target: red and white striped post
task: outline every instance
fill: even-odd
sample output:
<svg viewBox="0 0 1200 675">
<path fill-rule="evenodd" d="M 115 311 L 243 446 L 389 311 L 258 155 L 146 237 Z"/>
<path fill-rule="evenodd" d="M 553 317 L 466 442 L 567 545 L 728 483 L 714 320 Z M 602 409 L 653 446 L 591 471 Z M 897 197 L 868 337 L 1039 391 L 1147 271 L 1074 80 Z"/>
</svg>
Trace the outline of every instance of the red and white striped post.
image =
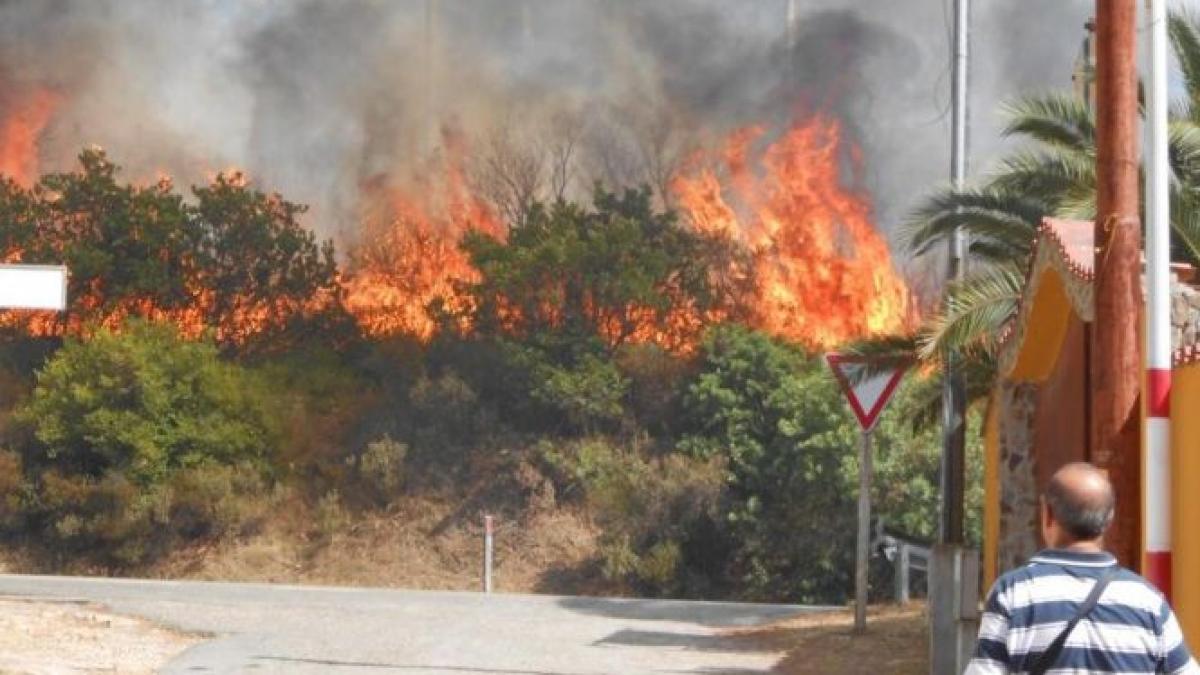
<svg viewBox="0 0 1200 675">
<path fill-rule="evenodd" d="M 1171 593 L 1171 499 L 1170 396 L 1172 372 L 1172 343 L 1168 140 L 1167 23 L 1165 0 L 1146 0 L 1149 29 L 1149 89 L 1147 99 L 1146 190 L 1146 289 L 1147 297 L 1146 330 L 1147 339 L 1146 352 L 1147 365 L 1146 400 L 1148 418 L 1145 426 L 1143 483 L 1145 554 L 1144 576 L 1152 582 L 1169 598 Z"/>
</svg>

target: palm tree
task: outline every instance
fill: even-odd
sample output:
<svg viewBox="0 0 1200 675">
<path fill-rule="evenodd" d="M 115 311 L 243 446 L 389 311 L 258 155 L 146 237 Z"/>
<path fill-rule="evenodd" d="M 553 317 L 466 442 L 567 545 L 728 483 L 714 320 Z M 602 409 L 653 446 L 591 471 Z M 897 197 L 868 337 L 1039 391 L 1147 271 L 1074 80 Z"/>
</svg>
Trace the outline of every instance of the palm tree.
<svg viewBox="0 0 1200 675">
<path fill-rule="evenodd" d="M 1087 103 L 1070 95 L 1052 94 L 1025 98 L 1007 107 L 1009 121 L 1003 135 L 1027 139 L 1029 143 L 1002 160 L 983 186 L 960 190 L 942 189 L 925 198 L 906 224 L 906 243 L 911 254 L 921 256 L 944 246 L 957 228 L 967 233 L 970 276 L 949 286 L 940 312 L 928 319 L 915 335 L 872 340 L 850 346 L 849 351 L 876 357 L 885 366 L 900 360 L 915 360 L 939 374 L 946 355 L 954 355 L 966 380 L 968 401 L 986 400 L 994 382 L 999 335 L 1016 314 L 1036 229 L 1045 216 L 1092 219 L 1096 218 L 1095 116 Z M 1172 14 L 1169 30 L 1185 84 L 1185 100 L 1172 111 L 1169 133 L 1173 257 L 1194 264 L 1200 262 L 1200 24 L 1190 16 Z M 940 417 L 940 376 L 921 380 L 923 410 L 915 419 L 917 424 L 933 423 Z"/>
</svg>

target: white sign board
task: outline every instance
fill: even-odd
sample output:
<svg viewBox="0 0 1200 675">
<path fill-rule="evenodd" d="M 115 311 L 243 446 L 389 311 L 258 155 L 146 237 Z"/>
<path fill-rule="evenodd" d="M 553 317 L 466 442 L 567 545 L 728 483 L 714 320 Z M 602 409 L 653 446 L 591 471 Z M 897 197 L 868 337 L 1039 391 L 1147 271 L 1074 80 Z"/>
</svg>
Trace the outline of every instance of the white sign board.
<svg viewBox="0 0 1200 675">
<path fill-rule="evenodd" d="M 67 296 L 67 268 L 62 266 L 9 264 L 0 264 L 0 308 L 9 309 L 50 310 L 65 311 Z"/>
</svg>

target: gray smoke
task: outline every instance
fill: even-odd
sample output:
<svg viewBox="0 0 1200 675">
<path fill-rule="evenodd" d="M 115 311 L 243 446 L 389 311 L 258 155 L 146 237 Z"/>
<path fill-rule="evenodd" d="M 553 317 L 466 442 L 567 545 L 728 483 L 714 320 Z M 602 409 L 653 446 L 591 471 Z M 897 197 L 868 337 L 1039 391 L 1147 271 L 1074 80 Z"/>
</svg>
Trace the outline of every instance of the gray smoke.
<svg viewBox="0 0 1200 675">
<path fill-rule="evenodd" d="M 64 93 L 64 102 L 40 146 L 43 170 L 68 167 L 82 145 L 100 144 L 136 179 L 171 171 L 182 184 L 203 181 L 205 170 L 243 166 L 258 184 L 313 206 L 309 221 L 319 232 L 352 238 L 361 213 L 364 185 L 419 182 L 441 150 L 440 133 L 449 128 L 469 139 L 473 161 L 490 170 L 526 175 L 538 197 L 554 191 L 579 194 L 597 179 L 619 184 L 648 182 L 659 190 L 689 152 L 744 124 L 763 123 L 780 127 L 796 115 L 819 110 L 837 114 L 865 155 L 866 183 L 874 196 L 880 227 L 889 231 L 924 190 L 945 180 L 948 164 L 951 0 L 794 0 L 795 25 L 787 25 L 788 0 L 290 0 L 159 2 L 155 0 L 11 0 L 0 3 L 0 89 L 0 107 L 23 87 L 48 86 Z M 979 4 L 974 16 L 973 167 L 982 169 L 999 148 L 997 104 L 1025 91 L 1067 88 L 1090 2 L 1013 0 Z M 556 172 L 552 160 L 556 155 L 570 167 Z"/>
</svg>

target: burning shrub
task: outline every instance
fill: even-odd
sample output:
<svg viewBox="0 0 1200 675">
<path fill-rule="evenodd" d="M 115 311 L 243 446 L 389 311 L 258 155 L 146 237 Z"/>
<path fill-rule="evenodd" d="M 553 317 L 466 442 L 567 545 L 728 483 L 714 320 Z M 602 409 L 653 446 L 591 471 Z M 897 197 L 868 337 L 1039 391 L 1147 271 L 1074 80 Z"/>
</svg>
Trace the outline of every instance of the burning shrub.
<svg viewBox="0 0 1200 675">
<path fill-rule="evenodd" d="M 671 182 L 672 195 L 689 222 L 701 232 L 721 234 L 745 245 L 754 255 L 755 286 L 752 325 L 812 348 L 828 348 L 852 339 L 894 332 L 911 323 L 914 315 L 908 287 L 895 268 L 886 240 L 874 225 L 869 194 L 845 179 L 845 167 L 859 173 L 859 149 L 845 139 L 840 120 L 819 114 L 797 120 L 775 139 L 764 126 L 753 126 L 733 131 L 719 152 L 694 155 L 687 168 Z"/>
<path fill-rule="evenodd" d="M 320 244 L 297 220 L 306 207 L 251 189 L 242 175 L 218 175 L 209 186 L 194 187 L 195 203 L 185 202 L 168 179 L 145 187 L 119 183 L 117 168 L 99 148 L 82 151 L 78 171 L 45 175 L 34 188 L 25 189 L 10 181 L 0 185 L 0 205 L 6 234 L 0 241 L 0 260 L 64 263 L 71 269 L 68 312 L 61 316 L 38 314 L 28 319 L 4 313 L 5 324 L 22 326 L 33 335 L 80 335 L 98 325 L 116 329 L 129 317 L 172 321 L 191 338 L 211 329 L 221 345 L 243 347 L 257 338 L 271 336 L 275 345 L 299 321 L 336 314 L 340 294 L 331 243 Z"/>
<path fill-rule="evenodd" d="M 656 343 L 673 350 L 688 349 L 713 317 L 730 315 L 738 309 L 739 295 L 720 281 L 732 254 L 725 239 L 700 234 L 677 223 L 672 213 L 653 210 L 649 189 L 613 194 L 598 186 L 591 209 L 567 202 L 532 209 L 525 221 L 511 229 L 505 241 L 478 231 L 467 234 L 462 244 L 481 280 L 466 286 L 470 297 L 465 323 L 481 335 L 540 342 L 559 357 L 598 344 L 609 354 L 626 343 Z"/>
</svg>

